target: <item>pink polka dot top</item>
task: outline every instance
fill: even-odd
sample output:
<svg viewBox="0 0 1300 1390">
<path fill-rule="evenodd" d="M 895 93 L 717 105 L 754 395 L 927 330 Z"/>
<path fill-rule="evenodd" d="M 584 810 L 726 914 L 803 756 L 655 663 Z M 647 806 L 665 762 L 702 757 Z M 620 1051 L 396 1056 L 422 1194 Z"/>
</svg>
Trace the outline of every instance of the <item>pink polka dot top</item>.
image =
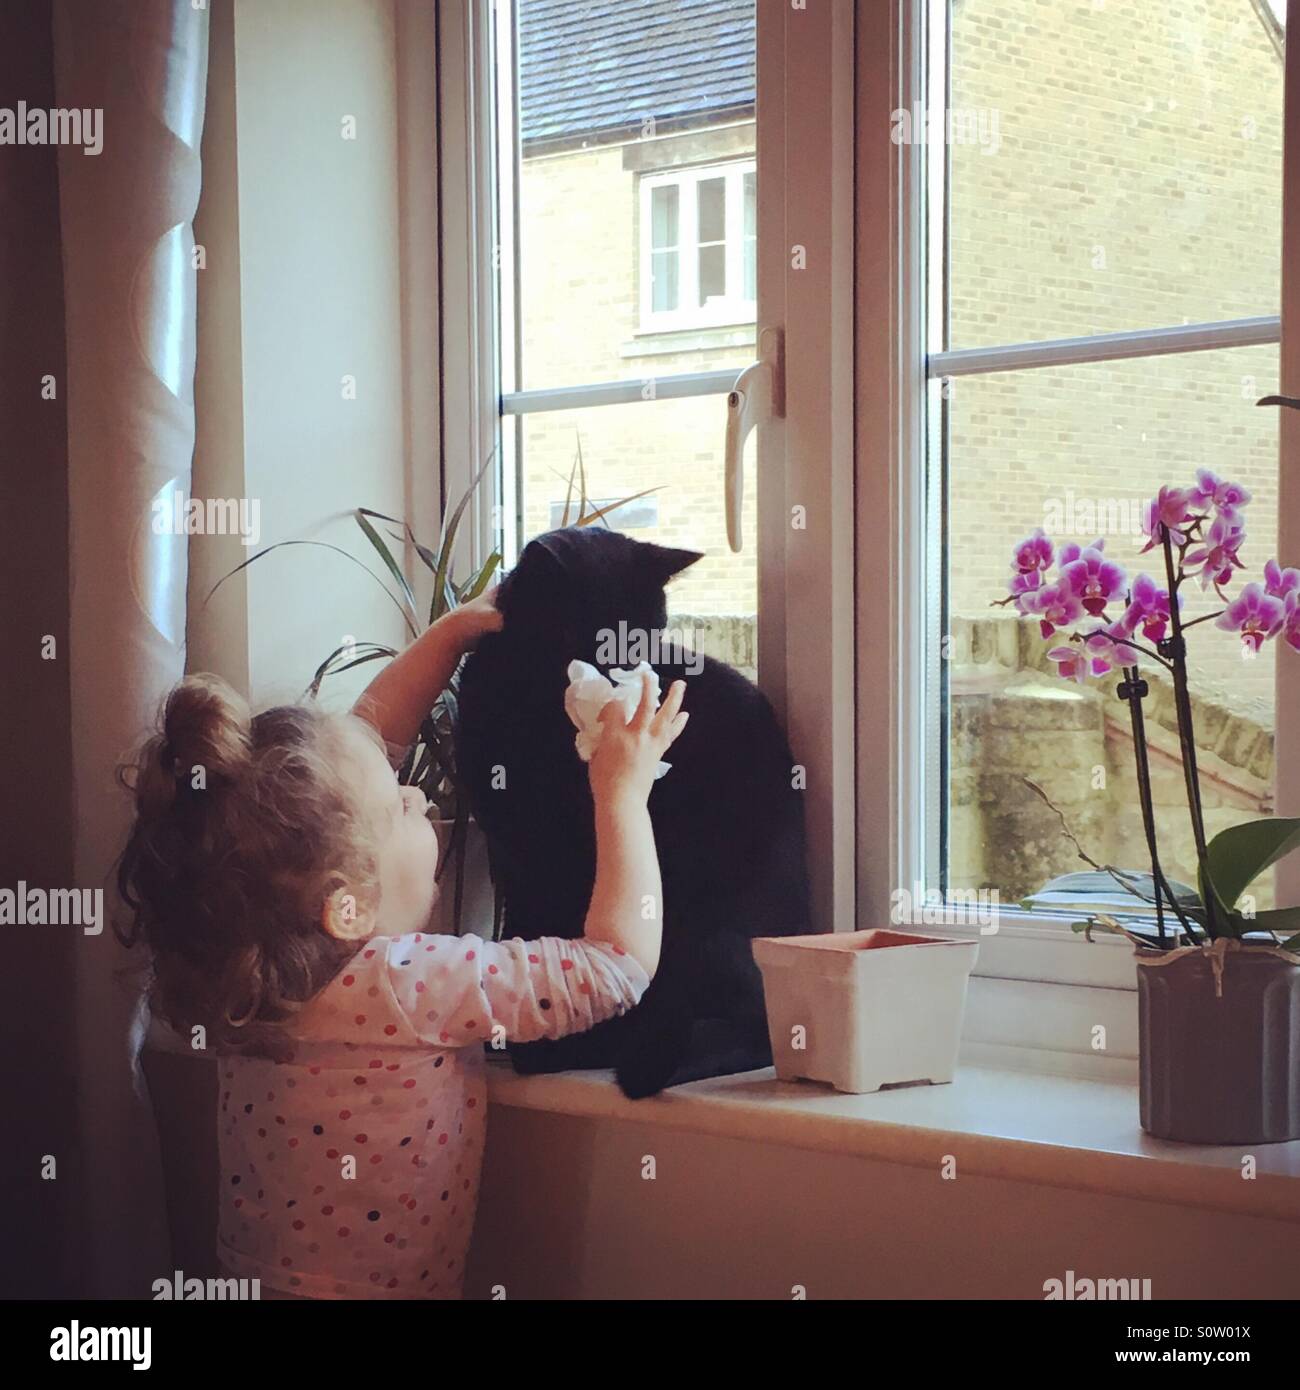
<svg viewBox="0 0 1300 1390">
<path fill-rule="evenodd" d="M 263 1287 L 318 1298 L 459 1298 L 474 1215 L 486 1122 L 484 1048 L 581 1032 L 636 1005 L 650 981 L 635 958 L 606 943 L 548 938 L 499 942 L 420 933 L 397 938 L 372 938 L 292 1023 L 293 1052 L 285 1063 L 238 1055 L 221 1058 L 219 1256 L 235 1277 L 259 1278 Z"/>
</svg>

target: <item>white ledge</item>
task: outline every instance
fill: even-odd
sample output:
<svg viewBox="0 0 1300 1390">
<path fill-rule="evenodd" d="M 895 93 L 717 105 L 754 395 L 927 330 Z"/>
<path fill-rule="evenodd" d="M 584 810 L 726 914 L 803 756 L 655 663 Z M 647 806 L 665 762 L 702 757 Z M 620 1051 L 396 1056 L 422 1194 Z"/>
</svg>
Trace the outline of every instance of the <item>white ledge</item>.
<svg viewBox="0 0 1300 1390">
<path fill-rule="evenodd" d="M 1137 1089 L 1132 1085 L 965 1064 L 950 1085 L 918 1086 L 858 1096 L 840 1094 L 814 1083 L 778 1081 L 772 1068 L 682 1085 L 649 1100 L 628 1101 L 607 1070 L 520 1077 L 503 1057 L 488 1060 L 488 1096 L 493 1105 L 599 1119 L 659 1125 L 711 1135 L 785 1145 L 919 1167 L 937 1167 L 951 1154 L 962 1173 L 1300 1223 L 1300 1142 L 1239 1147 L 1192 1146 L 1153 1139 L 1139 1129 Z M 1249 1153 L 1256 1161 L 1256 1178 L 1242 1178 L 1242 1159 Z"/>
</svg>

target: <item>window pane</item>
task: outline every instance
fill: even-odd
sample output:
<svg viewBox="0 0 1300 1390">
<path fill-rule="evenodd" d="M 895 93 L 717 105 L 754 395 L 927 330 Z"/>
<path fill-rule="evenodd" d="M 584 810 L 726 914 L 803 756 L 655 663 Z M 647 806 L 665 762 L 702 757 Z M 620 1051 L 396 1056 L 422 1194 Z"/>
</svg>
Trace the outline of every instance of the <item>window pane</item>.
<svg viewBox="0 0 1300 1390">
<path fill-rule="evenodd" d="M 643 304 L 683 312 L 698 306 L 681 302 L 677 274 L 693 268 L 696 247 L 676 269 L 652 260 L 654 250 L 679 245 L 687 195 L 663 176 L 691 177 L 697 168 L 754 162 L 754 0 L 721 0 L 683 5 L 664 0 L 633 8 L 618 0 L 517 0 L 517 72 L 504 71 L 517 96 L 499 109 L 518 112 L 515 129 L 501 128 L 498 157 L 514 177 L 500 181 L 517 206 L 502 208 L 503 224 L 515 231 L 514 262 L 501 268 L 512 277 L 514 322 L 503 325 L 502 340 L 519 359 L 512 380 L 522 391 L 746 366 L 755 356 L 751 323 L 693 339 L 665 336 L 662 326 L 641 323 Z M 703 212 L 711 227 L 722 216 L 714 192 L 705 191 Z M 642 198 L 642 180 L 662 179 L 650 200 Z M 707 293 L 723 293 L 711 277 Z M 704 182 L 723 187 L 722 177 Z"/>
<path fill-rule="evenodd" d="M 678 282 L 679 254 L 676 250 L 667 252 L 655 252 L 652 257 L 652 307 L 655 312 L 666 312 L 674 310 L 678 307 L 679 299 Z"/>
<path fill-rule="evenodd" d="M 725 179 L 720 177 L 701 180 L 697 186 L 698 208 L 698 239 L 701 245 L 724 241 L 726 236 L 725 213 Z"/>
<path fill-rule="evenodd" d="M 721 245 L 700 248 L 699 254 L 699 305 L 704 306 L 712 298 L 721 298 L 725 296 L 726 288 L 726 247 Z"/>
<path fill-rule="evenodd" d="M 678 185 L 662 185 L 651 188 L 652 216 L 652 249 L 676 248 L 679 236 L 679 205 L 680 191 Z"/>
<path fill-rule="evenodd" d="M 558 523 L 580 436 L 590 496 L 600 506 L 656 486 L 610 520 L 633 535 L 702 550 L 707 555 L 670 589 L 671 613 L 706 617 L 717 624 L 709 651 L 753 672 L 757 583 L 753 479 L 746 486 L 745 553 L 733 556 L 726 543 L 721 453 L 727 424 L 724 393 L 684 400 L 656 399 L 656 383 L 668 376 L 744 368 L 755 358 L 753 319 L 720 325 L 698 310 L 701 295 L 725 295 L 726 231 L 726 184 L 754 165 L 755 37 L 753 0 L 721 0 L 685 5 L 669 0 L 632 8 L 615 0 L 521 0 L 494 8 L 499 27 L 517 12 L 517 64 L 498 67 L 499 80 L 513 83 L 514 100 L 499 101 L 500 221 L 512 254 L 503 267 L 501 342 L 507 389 L 526 391 L 631 380 L 644 398 L 633 404 L 512 415 L 503 421 L 503 466 L 511 565 L 519 543 Z M 699 265 L 699 236 L 682 245 L 699 212 L 718 244 Z M 694 203 L 698 170 L 707 168 L 702 209 Z M 672 313 L 667 324 L 644 319 L 647 304 L 653 314 Z"/>
<path fill-rule="evenodd" d="M 990 605 L 1005 596 L 1013 546 L 1040 525 L 1058 542 L 1105 540 L 1105 554 L 1135 574 L 1157 573 L 1156 552 L 1141 556 L 1140 505 L 1166 483 L 1188 485 L 1202 466 L 1248 486 L 1246 572 L 1229 590 L 1258 578 L 1277 548 L 1277 412 L 1253 404 L 1276 385 L 1278 349 L 1262 347 L 956 379 L 949 383 L 947 626 L 951 639 L 948 706 L 947 882 L 950 888 L 997 888 L 1004 903 L 1018 900 L 1056 875 L 1084 869 L 1049 808 L 1023 782 L 1030 777 L 1049 795 L 1089 854 L 1099 862 L 1149 870 L 1135 793 L 1132 738 L 1127 707 L 1114 696 L 1114 678 L 1090 679 L 1085 686 L 1061 680 L 1046 655 L 1063 637 L 1043 640 L 1036 621 Z M 1187 633 L 1207 833 L 1272 812 L 1275 642 L 1254 660 L 1243 660 L 1241 639 L 1206 622 Z M 1142 672 L 1154 688 L 1146 710 L 1162 859 L 1167 873 L 1194 885 L 1195 864 L 1167 680 L 1149 660 Z M 1187 621 L 1222 609 L 1193 579 L 1183 585 Z"/>
<path fill-rule="evenodd" d="M 1282 57 L 1252 0 L 1219 0 L 1189 5 L 1177 0 L 1106 0 L 1105 5 L 1024 0 L 963 0 L 951 6 L 949 138 L 950 346 L 958 348 L 1273 314 L 1279 311 L 1282 102 Z"/>
<path fill-rule="evenodd" d="M 609 519 L 611 525 L 638 539 L 705 552 L 705 557 L 687 570 L 669 587 L 670 624 L 694 628 L 696 620 L 708 621 L 710 636 L 704 650 L 754 673 L 755 655 L 756 573 L 751 550 L 735 556 L 727 547 L 722 502 L 722 432 L 719 428 L 721 396 L 668 400 L 531 415 L 521 419 L 524 497 L 523 540 L 561 523 L 570 473 L 580 441 L 589 496 L 602 506 L 652 488 L 657 490 Z M 746 536 L 754 537 L 757 517 L 752 471 L 747 481 L 743 521 Z M 754 436 L 747 445 L 747 467 L 753 468 Z M 577 520 L 575 503 L 568 520 Z"/>
</svg>

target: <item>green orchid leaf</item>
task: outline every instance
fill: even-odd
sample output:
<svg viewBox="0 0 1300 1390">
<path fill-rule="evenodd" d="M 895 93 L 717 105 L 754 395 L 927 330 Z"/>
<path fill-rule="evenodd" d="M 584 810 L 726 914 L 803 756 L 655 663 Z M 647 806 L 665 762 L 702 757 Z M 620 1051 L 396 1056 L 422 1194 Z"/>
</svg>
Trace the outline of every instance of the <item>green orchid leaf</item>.
<svg viewBox="0 0 1300 1390">
<path fill-rule="evenodd" d="M 1290 908 L 1260 911 L 1249 917 L 1237 912 L 1229 914 L 1229 922 L 1235 936 L 1241 936 L 1249 932 L 1269 932 L 1276 936 L 1292 932 L 1300 931 L 1300 906 Z"/>
<path fill-rule="evenodd" d="M 1300 845 L 1300 818 L 1274 817 L 1250 822 L 1223 830 L 1212 839 L 1207 848 L 1202 890 L 1211 889 L 1224 914 L 1231 913 L 1244 890 L 1270 866 Z"/>
</svg>

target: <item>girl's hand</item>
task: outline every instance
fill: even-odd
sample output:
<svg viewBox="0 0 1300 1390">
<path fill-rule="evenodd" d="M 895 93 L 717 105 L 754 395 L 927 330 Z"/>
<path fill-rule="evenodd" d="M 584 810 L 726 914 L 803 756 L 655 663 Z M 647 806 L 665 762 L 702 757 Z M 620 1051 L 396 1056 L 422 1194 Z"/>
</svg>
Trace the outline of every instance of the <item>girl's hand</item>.
<svg viewBox="0 0 1300 1390">
<path fill-rule="evenodd" d="M 681 679 L 673 683 L 657 713 L 653 708 L 653 682 L 650 674 L 644 673 L 640 704 L 629 722 L 624 723 L 618 701 L 610 700 L 599 715 L 602 733 L 589 765 L 589 776 L 594 798 L 600 805 L 624 798 L 638 805 L 644 805 L 653 786 L 659 761 L 687 724 L 689 714 L 680 710 L 686 687 Z"/>
<path fill-rule="evenodd" d="M 472 650 L 484 634 L 501 630 L 504 619 L 495 604 L 497 588 L 493 585 L 477 598 L 454 611 L 459 639 L 465 651 Z"/>
</svg>

